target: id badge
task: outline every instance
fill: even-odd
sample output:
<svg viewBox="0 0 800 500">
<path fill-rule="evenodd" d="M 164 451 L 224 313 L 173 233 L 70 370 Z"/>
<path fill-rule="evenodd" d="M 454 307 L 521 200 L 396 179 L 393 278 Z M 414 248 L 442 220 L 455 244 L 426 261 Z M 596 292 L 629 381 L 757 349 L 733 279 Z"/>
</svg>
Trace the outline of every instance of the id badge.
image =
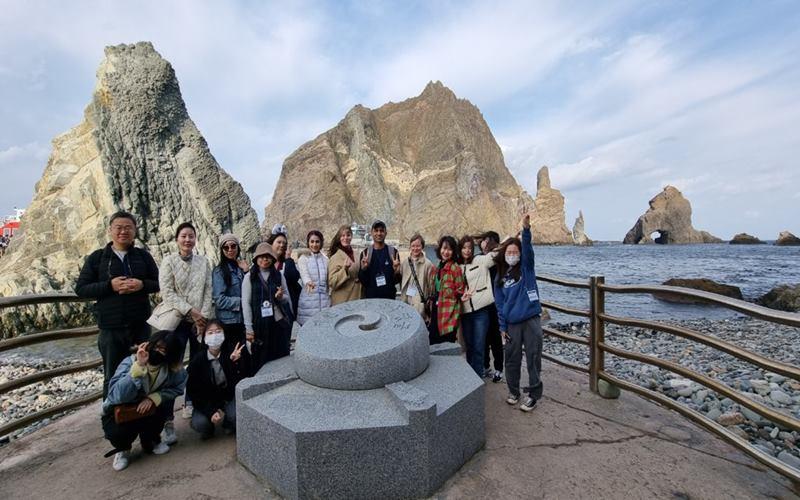
<svg viewBox="0 0 800 500">
<path fill-rule="evenodd" d="M 261 314 L 263 318 L 273 317 L 273 309 L 272 304 L 268 301 L 264 301 L 261 307 Z"/>
<path fill-rule="evenodd" d="M 538 295 L 537 290 L 528 290 L 527 292 L 528 298 L 530 302 L 534 302 L 539 300 L 539 296 Z"/>
<path fill-rule="evenodd" d="M 409 297 L 413 297 L 417 295 L 417 290 L 415 286 L 416 285 L 410 284 L 407 289 L 405 294 Z"/>
<path fill-rule="evenodd" d="M 376 275 L 376 286 L 379 287 L 385 286 L 387 283 L 385 275 Z"/>
</svg>

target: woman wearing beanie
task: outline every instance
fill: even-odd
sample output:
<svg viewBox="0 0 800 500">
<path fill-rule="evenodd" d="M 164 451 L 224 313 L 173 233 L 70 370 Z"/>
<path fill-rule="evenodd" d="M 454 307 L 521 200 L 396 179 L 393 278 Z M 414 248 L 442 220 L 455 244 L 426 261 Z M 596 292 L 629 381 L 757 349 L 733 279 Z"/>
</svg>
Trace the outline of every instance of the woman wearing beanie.
<svg viewBox="0 0 800 500">
<path fill-rule="evenodd" d="M 543 391 L 543 385 L 540 378 L 543 337 L 541 325 L 541 306 L 536 279 L 530 225 L 530 215 L 526 214 L 522 221 L 522 241 L 514 237 L 502 245 L 495 259 L 498 270 L 495 286 L 495 298 L 501 333 L 504 345 L 506 379 L 509 390 L 507 404 L 514 405 L 520 400 L 520 377 L 522 353 L 524 348 L 529 379 L 528 395 L 520 405 L 520 410 L 527 412 L 533 410 Z"/>
<path fill-rule="evenodd" d="M 221 348 L 223 353 L 230 354 L 237 342 L 244 346 L 245 338 L 245 332 L 241 301 L 241 291 L 244 275 L 248 272 L 250 267 L 248 263 L 241 259 L 241 249 L 239 240 L 234 234 L 226 233 L 219 238 L 220 259 L 218 264 L 212 272 L 212 296 L 215 308 L 216 318 L 224 325 L 225 341 Z"/>
</svg>

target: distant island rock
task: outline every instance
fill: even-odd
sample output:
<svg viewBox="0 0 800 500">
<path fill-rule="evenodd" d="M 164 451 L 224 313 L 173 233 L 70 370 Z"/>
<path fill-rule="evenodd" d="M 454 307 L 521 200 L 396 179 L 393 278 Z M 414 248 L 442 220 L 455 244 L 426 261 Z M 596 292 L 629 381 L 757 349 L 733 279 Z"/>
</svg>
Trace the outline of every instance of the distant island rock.
<svg viewBox="0 0 800 500">
<path fill-rule="evenodd" d="M 331 236 L 340 225 L 355 222 L 370 224 L 376 218 L 387 222 L 390 238 L 404 240 L 418 232 L 431 242 L 443 234 L 464 235 L 492 229 L 503 235 L 517 233 L 523 207 L 537 207 L 532 220 L 534 239 L 539 244 L 572 243 L 572 238 L 565 224 L 562 198 L 540 182 L 536 201 L 519 185 L 506 167 L 502 153 L 479 109 L 467 100 L 459 98 L 441 82 L 430 82 L 420 95 L 397 103 L 388 103 L 374 110 L 357 104 L 336 126 L 301 146 L 286 159 L 270 203 L 265 210 L 264 230 L 276 223 L 284 223 L 292 234 L 302 238 L 312 228 Z"/>
<path fill-rule="evenodd" d="M 680 278 L 672 278 L 662 283 L 662 285 L 696 289 L 737 299 L 743 299 L 742 293 L 739 287 L 719 283 L 713 280 L 702 278 L 690 278 L 686 279 Z M 655 297 L 666 302 L 690 304 L 707 304 L 707 301 L 698 298 L 676 295 L 669 293 L 652 293 Z"/>
<path fill-rule="evenodd" d="M 778 310 L 792 312 L 796 312 L 800 311 L 800 283 L 792 285 L 788 284 L 780 285 L 774 288 L 759 298 L 756 302 L 763 306 Z"/>
<path fill-rule="evenodd" d="M 800 238 L 796 237 L 795 235 L 788 231 L 781 231 L 776 240 L 775 245 L 782 246 L 800 246 Z"/>
<path fill-rule="evenodd" d="M 37 184 L 33 200 L 21 220 L 21 230 L 9 252 L 0 262 L 0 296 L 59 291 L 70 293 L 85 257 L 108 242 L 108 217 L 117 210 L 130 210 L 138 219 L 138 245 L 147 247 L 158 263 L 163 255 L 178 251 L 173 242 L 175 229 L 181 222 L 191 221 L 197 229 L 197 251 L 215 262 L 218 254 L 217 239 L 222 232 L 232 231 L 247 243 L 260 239 L 257 216 L 243 188 L 221 168 L 211 153 L 205 140 L 189 116 L 172 66 L 160 56 L 148 41 L 135 44 L 106 47 L 104 60 L 100 64 L 92 100 L 87 106 L 81 123 L 53 140 L 53 149 L 44 172 Z M 57 322 L 58 318 L 45 317 L 40 306 L 35 317 L 20 309 L 1 318 L 3 331 L 31 327 L 41 328 Z M 69 306 L 59 306 L 58 310 L 70 310 Z"/>
<path fill-rule="evenodd" d="M 580 246 L 593 246 L 593 241 L 585 234 L 584 227 L 584 218 L 582 212 L 583 211 L 579 211 L 579 215 L 576 219 L 572 229 L 573 240 L 574 244 Z"/>
<path fill-rule="evenodd" d="M 729 244 L 749 245 L 758 244 L 766 244 L 756 237 L 745 233 L 738 233 L 730 240 Z"/>
<path fill-rule="evenodd" d="M 718 243 L 723 241 L 705 231 L 699 231 L 693 228 L 691 219 L 692 213 L 691 205 L 678 189 L 672 186 L 666 186 L 663 191 L 649 201 L 649 209 L 642 215 L 628 232 L 623 240 L 623 244 L 646 244 L 650 243 L 667 244 Z M 656 238 L 651 237 L 655 233 L 659 233 Z"/>
</svg>

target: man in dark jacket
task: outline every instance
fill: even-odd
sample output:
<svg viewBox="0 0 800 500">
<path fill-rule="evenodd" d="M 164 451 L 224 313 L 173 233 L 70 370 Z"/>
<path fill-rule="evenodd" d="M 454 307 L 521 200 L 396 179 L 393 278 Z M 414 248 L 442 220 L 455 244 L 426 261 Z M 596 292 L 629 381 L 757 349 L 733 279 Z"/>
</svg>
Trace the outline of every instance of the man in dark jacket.
<svg viewBox="0 0 800 500">
<path fill-rule="evenodd" d="M 110 217 L 109 234 L 112 241 L 104 247 L 93 252 L 86 260 L 78 278 L 75 289 L 79 297 L 98 299 L 94 309 L 99 328 L 98 347 L 103 360 L 104 375 L 103 398 L 107 397 L 108 383 L 120 362 L 131 353 L 131 347 L 149 339 L 150 329 L 146 322 L 151 313 L 148 295 L 159 291 L 158 268 L 153 258 L 146 250 L 135 247 L 136 221 L 131 213 L 120 211 Z"/>
<path fill-rule="evenodd" d="M 361 265 L 358 276 L 359 280 L 363 286 L 365 298 L 376 298 L 395 299 L 397 291 L 396 284 L 400 282 L 401 263 L 397 249 L 385 244 L 385 239 L 387 232 L 385 223 L 379 219 L 373 223 L 371 232 L 374 244 L 361 252 Z"/>
</svg>

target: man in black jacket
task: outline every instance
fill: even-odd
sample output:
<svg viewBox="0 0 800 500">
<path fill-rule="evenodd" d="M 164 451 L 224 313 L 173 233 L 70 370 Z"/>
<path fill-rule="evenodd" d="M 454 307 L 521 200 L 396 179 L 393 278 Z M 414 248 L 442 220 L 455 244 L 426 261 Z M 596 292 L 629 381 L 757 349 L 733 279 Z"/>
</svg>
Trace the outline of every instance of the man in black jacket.
<svg viewBox="0 0 800 500">
<path fill-rule="evenodd" d="M 108 383 L 120 362 L 131 353 L 131 347 L 149 339 L 150 329 L 146 322 L 151 313 L 148 295 L 159 291 L 158 268 L 153 258 L 146 250 L 135 247 L 136 221 L 133 215 L 120 210 L 110 217 L 109 234 L 112 241 L 104 247 L 93 252 L 86 260 L 78 278 L 75 289 L 79 297 L 98 299 L 94 309 L 99 328 L 98 347 L 103 360 L 104 375 L 103 398 L 107 397 Z"/>
<path fill-rule="evenodd" d="M 376 220 L 372 226 L 371 232 L 373 240 L 373 244 L 361 252 L 361 266 L 359 270 L 358 277 L 363 287 L 365 298 L 382 298 L 394 300 L 397 292 L 396 284 L 400 282 L 401 263 L 397 249 L 384 243 L 387 232 L 386 225 L 382 220 Z"/>
</svg>

